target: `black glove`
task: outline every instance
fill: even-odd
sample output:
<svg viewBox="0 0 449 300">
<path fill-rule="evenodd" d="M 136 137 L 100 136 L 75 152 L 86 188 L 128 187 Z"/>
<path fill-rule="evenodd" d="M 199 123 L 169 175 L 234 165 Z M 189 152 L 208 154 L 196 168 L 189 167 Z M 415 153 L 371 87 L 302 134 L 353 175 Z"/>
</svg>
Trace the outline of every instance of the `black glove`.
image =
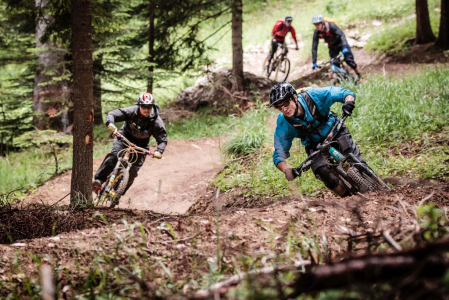
<svg viewBox="0 0 449 300">
<path fill-rule="evenodd" d="M 348 116 L 352 116 L 351 115 L 354 109 L 355 105 L 355 101 L 347 101 L 343 104 L 342 109 L 343 113 Z"/>
</svg>

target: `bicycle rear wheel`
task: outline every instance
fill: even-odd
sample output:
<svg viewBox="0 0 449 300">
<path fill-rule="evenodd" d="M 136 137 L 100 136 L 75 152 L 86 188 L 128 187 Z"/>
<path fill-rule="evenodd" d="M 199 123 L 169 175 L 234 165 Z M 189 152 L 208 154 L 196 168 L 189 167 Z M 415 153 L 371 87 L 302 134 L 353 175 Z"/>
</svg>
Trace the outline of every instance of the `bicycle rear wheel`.
<svg viewBox="0 0 449 300">
<path fill-rule="evenodd" d="M 288 77 L 290 70 L 290 62 L 288 58 L 284 58 L 279 64 L 276 70 L 275 79 L 275 81 L 286 81 Z"/>
</svg>

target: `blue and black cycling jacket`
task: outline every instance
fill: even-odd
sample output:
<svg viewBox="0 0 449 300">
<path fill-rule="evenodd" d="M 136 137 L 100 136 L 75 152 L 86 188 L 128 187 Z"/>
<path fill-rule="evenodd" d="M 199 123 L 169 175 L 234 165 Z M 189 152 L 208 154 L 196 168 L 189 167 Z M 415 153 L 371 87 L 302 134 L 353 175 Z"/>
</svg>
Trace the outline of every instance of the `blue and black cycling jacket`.
<svg viewBox="0 0 449 300">
<path fill-rule="evenodd" d="M 311 88 L 306 91 L 316 105 L 317 110 L 324 116 L 330 115 L 329 119 L 325 122 L 321 123 L 313 118 L 303 97 L 298 94 L 298 100 L 306 112 L 303 120 L 292 116 L 293 120 L 302 124 L 307 127 L 311 124 L 311 128 L 308 134 L 304 135 L 284 118 L 284 116 L 281 112 L 278 116 L 276 129 L 274 135 L 274 146 L 275 150 L 273 154 L 273 161 L 276 166 L 280 162 L 290 157 L 290 150 L 294 138 L 300 138 L 303 146 L 309 146 L 323 142 L 325 138 L 337 120 L 330 111 L 331 106 L 336 102 L 344 103 L 346 96 L 351 95 L 355 98 L 355 94 L 351 91 L 343 88 L 335 87 Z"/>
</svg>

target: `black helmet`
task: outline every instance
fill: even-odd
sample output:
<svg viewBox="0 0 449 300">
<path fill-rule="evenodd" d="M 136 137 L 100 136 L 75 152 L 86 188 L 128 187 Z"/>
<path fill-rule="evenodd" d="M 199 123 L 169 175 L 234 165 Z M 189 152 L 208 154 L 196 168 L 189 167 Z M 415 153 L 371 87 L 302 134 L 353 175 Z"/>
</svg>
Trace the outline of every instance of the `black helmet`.
<svg viewBox="0 0 449 300">
<path fill-rule="evenodd" d="M 292 22 L 293 20 L 292 16 L 291 15 L 287 15 L 285 18 L 286 23 L 288 21 Z"/>
<path fill-rule="evenodd" d="M 281 102 L 290 98 L 297 94 L 295 89 L 294 88 L 290 83 L 286 82 L 281 82 L 272 87 L 269 98 L 270 102 L 270 107 L 271 107 L 277 103 Z"/>
</svg>

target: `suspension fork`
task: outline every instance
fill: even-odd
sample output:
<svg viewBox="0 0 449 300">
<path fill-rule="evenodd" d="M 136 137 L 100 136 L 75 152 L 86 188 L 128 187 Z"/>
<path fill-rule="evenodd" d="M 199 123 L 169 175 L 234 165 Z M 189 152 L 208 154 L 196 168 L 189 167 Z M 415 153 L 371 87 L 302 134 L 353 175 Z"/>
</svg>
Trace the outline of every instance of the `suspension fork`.
<svg viewBox="0 0 449 300">
<path fill-rule="evenodd" d="M 131 152 L 127 151 L 124 158 L 119 158 L 113 171 L 111 174 L 108 184 L 105 189 L 108 194 L 112 186 L 113 182 L 117 175 L 120 165 L 124 162 L 126 162 L 127 164 L 126 169 L 129 171 L 131 164 L 128 163 L 129 159 L 130 155 L 130 153 Z"/>
</svg>

